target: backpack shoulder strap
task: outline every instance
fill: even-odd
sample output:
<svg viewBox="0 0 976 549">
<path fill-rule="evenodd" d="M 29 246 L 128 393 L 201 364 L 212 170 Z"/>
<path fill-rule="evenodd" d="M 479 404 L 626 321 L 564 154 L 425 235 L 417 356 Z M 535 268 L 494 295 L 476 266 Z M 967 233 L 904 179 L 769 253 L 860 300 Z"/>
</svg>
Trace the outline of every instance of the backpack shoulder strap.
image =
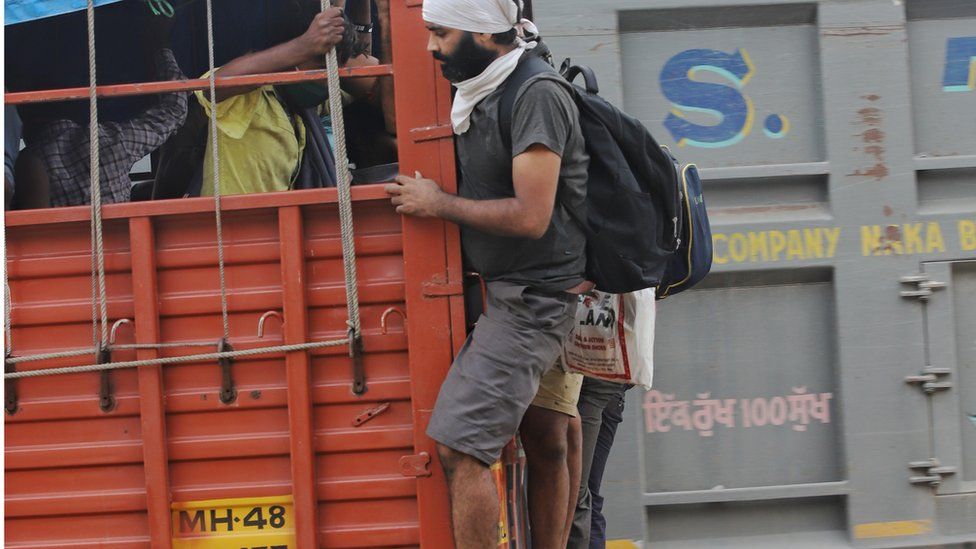
<svg viewBox="0 0 976 549">
<path fill-rule="evenodd" d="M 505 88 L 499 103 L 499 122 L 502 139 L 507 149 L 512 148 L 511 137 L 512 120 L 515 100 L 519 89 L 532 77 L 547 72 L 557 73 L 546 61 L 530 52 L 525 52 L 524 59 L 506 81 Z"/>
</svg>

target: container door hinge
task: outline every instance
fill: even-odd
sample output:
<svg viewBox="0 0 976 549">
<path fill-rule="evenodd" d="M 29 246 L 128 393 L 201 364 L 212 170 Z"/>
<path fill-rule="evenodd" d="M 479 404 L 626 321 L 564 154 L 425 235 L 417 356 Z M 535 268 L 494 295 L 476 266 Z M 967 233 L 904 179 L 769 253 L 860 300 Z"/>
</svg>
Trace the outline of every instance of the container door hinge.
<svg viewBox="0 0 976 549">
<path fill-rule="evenodd" d="M 944 282 L 930 280 L 927 274 L 922 273 L 899 277 L 899 282 L 904 285 L 910 285 L 915 287 L 915 289 L 903 290 L 900 291 L 900 296 L 904 298 L 911 298 L 925 301 L 937 290 L 946 288 L 948 284 Z"/>
<path fill-rule="evenodd" d="M 948 368 L 926 368 L 921 371 L 920 374 L 907 376 L 904 379 L 906 383 L 918 385 L 926 394 L 930 395 L 937 391 L 951 389 L 953 386 L 952 382 L 941 379 L 941 376 L 949 376 L 952 371 Z"/>
<path fill-rule="evenodd" d="M 954 475 L 957 471 L 956 467 L 942 465 L 938 458 L 931 458 L 927 460 L 911 462 L 907 465 L 912 471 L 920 470 L 925 474 L 909 476 L 909 483 L 917 485 L 927 485 L 933 487 L 938 487 L 941 483 L 944 476 Z"/>
<path fill-rule="evenodd" d="M 427 477 L 431 476 L 430 464 L 431 458 L 427 452 L 422 452 L 418 454 L 402 456 L 399 461 L 400 469 L 402 475 L 408 477 Z"/>
</svg>

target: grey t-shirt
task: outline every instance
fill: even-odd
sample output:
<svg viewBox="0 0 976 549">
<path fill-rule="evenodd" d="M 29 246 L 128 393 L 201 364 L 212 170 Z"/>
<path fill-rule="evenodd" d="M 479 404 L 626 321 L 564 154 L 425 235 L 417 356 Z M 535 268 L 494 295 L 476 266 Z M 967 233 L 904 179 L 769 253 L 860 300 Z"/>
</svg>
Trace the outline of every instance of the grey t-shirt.
<svg viewBox="0 0 976 549">
<path fill-rule="evenodd" d="M 580 126 L 578 108 L 565 85 L 555 73 L 538 75 L 525 82 L 516 96 L 512 117 L 512 150 L 508 152 L 502 139 L 499 123 L 499 103 L 504 89 L 503 85 L 479 103 L 473 111 L 469 130 L 457 138 L 457 147 L 461 177 L 458 195 L 475 200 L 487 200 L 513 197 L 512 159 L 534 145 L 539 143 L 562 157 L 554 212 L 547 233 L 538 240 L 493 235 L 465 226 L 461 227 L 462 248 L 467 266 L 480 273 L 487 280 L 503 280 L 547 291 L 559 291 L 573 287 L 584 280 L 585 264 L 585 235 L 566 210 L 571 207 L 581 220 L 585 218 L 585 196 L 588 159 Z"/>
</svg>

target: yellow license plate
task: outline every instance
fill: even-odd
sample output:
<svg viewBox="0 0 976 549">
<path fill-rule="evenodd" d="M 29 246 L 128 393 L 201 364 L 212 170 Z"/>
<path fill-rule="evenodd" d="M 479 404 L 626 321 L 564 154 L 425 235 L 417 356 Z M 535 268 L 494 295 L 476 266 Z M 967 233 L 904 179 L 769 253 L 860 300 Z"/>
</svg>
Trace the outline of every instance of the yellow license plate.
<svg viewBox="0 0 976 549">
<path fill-rule="evenodd" d="M 277 496 L 271 497 L 225 499 L 188 502 L 176 502 L 172 504 L 173 549 L 297 549 L 294 528 L 294 507 L 292 496 Z"/>
</svg>

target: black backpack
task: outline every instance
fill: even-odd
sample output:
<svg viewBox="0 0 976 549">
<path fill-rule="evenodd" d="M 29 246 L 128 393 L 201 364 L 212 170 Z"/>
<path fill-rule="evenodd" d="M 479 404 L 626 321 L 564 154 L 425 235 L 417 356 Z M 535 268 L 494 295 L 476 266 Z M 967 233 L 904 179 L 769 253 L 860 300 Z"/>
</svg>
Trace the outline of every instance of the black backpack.
<svg viewBox="0 0 976 549">
<path fill-rule="evenodd" d="M 503 141 L 511 149 L 511 124 L 516 94 L 525 82 L 534 76 L 549 72 L 572 91 L 579 110 L 581 127 L 590 160 L 587 179 L 586 220 L 579 219 L 573 211 L 566 208 L 586 234 L 587 279 L 595 283 L 597 289 L 613 293 L 624 293 L 661 285 L 668 264 L 680 245 L 683 217 L 680 178 L 674 162 L 638 120 L 624 113 L 599 96 L 595 73 L 586 67 L 563 64 L 562 77 L 540 56 L 528 54 L 508 80 L 500 102 L 499 120 Z M 570 84 L 580 73 L 584 76 L 585 88 Z"/>
</svg>

